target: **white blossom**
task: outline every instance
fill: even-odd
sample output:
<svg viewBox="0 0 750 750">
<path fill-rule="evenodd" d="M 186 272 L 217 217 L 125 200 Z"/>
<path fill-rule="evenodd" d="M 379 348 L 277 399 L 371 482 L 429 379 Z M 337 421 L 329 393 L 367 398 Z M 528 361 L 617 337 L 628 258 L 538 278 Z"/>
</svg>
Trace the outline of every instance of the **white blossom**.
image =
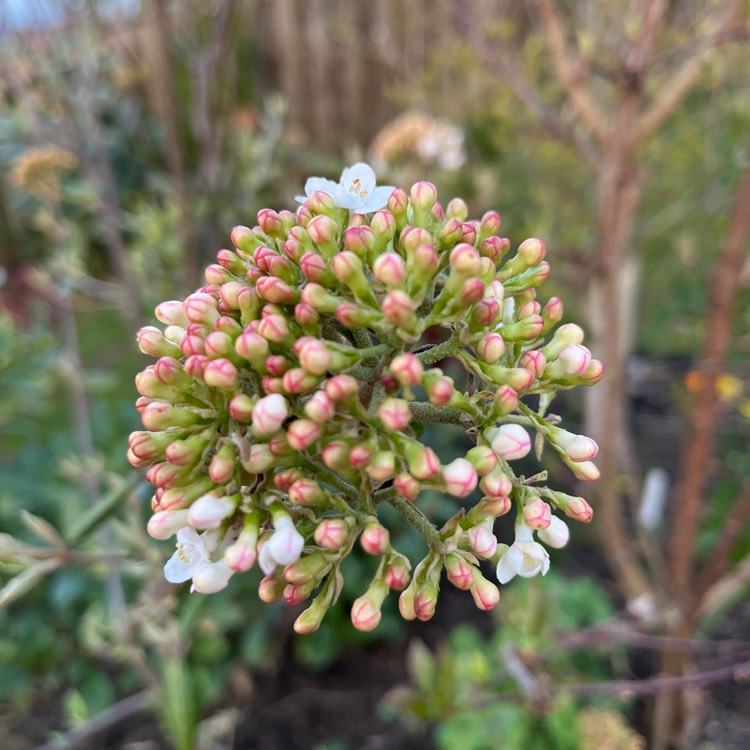
<svg viewBox="0 0 750 750">
<path fill-rule="evenodd" d="M 259 565 L 264 574 L 269 575 L 279 566 L 291 565 L 299 559 L 304 545 L 304 539 L 296 529 L 292 520 L 287 516 L 278 515 L 274 520 L 275 531 L 270 538 L 261 545 L 258 558 Z"/>
<path fill-rule="evenodd" d="M 362 214 L 374 212 L 384 207 L 395 187 L 391 186 L 376 186 L 376 177 L 372 168 L 364 163 L 358 163 L 343 170 L 339 183 L 319 177 L 310 177 L 305 184 L 305 196 L 297 196 L 296 201 L 303 203 L 316 191 L 327 193 L 338 207 L 347 209 L 354 213 Z"/>
<path fill-rule="evenodd" d="M 212 562 L 211 555 L 218 547 L 221 541 L 220 535 L 213 529 L 199 535 L 193 528 L 187 527 L 177 532 L 177 550 L 164 566 L 165 579 L 171 583 L 181 583 L 192 579 L 191 592 L 196 591 L 200 593 L 214 593 L 225 588 L 233 572 L 223 560 Z"/>
<path fill-rule="evenodd" d="M 549 555 L 542 545 L 533 540 L 533 531 L 523 523 L 517 523 L 515 530 L 515 541 L 505 553 L 500 557 L 497 567 L 497 578 L 500 583 L 505 584 L 517 575 L 524 577 L 532 577 L 540 573 L 545 576 L 549 568 Z"/>
</svg>

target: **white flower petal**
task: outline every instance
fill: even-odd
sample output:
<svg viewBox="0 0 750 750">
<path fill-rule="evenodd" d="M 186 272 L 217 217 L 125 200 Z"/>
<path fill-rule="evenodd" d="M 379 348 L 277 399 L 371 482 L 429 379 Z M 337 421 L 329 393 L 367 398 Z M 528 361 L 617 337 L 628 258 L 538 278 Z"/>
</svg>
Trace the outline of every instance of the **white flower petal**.
<svg viewBox="0 0 750 750">
<path fill-rule="evenodd" d="M 496 574 L 499 582 L 502 584 L 509 582 L 518 572 L 523 561 L 523 553 L 513 544 L 500 558 L 498 562 Z"/>
<path fill-rule="evenodd" d="M 215 563 L 205 562 L 200 565 L 193 576 L 193 584 L 191 588 L 191 592 L 196 591 L 200 593 L 207 594 L 215 593 L 224 589 L 234 572 L 226 563 L 223 559 Z"/>
<path fill-rule="evenodd" d="M 181 558 L 179 549 L 167 562 L 164 567 L 164 571 L 165 579 L 171 583 L 182 583 L 192 578 L 195 565 L 185 561 Z"/>
<path fill-rule="evenodd" d="M 338 207 L 348 209 L 351 211 L 358 211 L 362 213 L 360 209 L 362 202 L 361 198 L 357 195 L 349 192 L 341 185 L 336 185 L 332 195 L 335 203 Z"/>
<path fill-rule="evenodd" d="M 385 207 L 392 193 L 396 188 L 392 186 L 379 186 L 374 189 L 370 195 L 368 195 L 362 207 L 361 213 L 370 213 L 381 209 Z"/>
<path fill-rule="evenodd" d="M 335 182 L 324 178 L 316 177 L 310 177 L 305 184 L 305 193 L 307 197 L 311 196 L 313 192 L 320 191 L 333 196 L 333 191 L 339 185 Z"/>
<path fill-rule="evenodd" d="M 258 562 L 260 568 L 265 575 L 270 575 L 277 568 L 277 562 L 273 556 L 272 551 L 267 542 L 265 542 L 259 547 Z"/>
<path fill-rule="evenodd" d="M 352 188 L 361 196 L 363 191 L 368 195 L 374 190 L 376 183 L 376 176 L 374 171 L 368 164 L 360 162 L 355 164 L 350 167 L 343 170 L 341 175 L 340 184 L 349 192 Z"/>
<path fill-rule="evenodd" d="M 518 575 L 525 578 L 532 577 L 543 571 L 544 575 L 549 567 L 549 556 L 544 547 L 536 542 L 523 542 L 512 545 L 518 548 L 522 555 L 522 563 L 518 570 Z"/>
<path fill-rule="evenodd" d="M 283 566 L 290 565 L 298 560 L 304 546 L 304 539 L 294 527 L 285 527 L 277 530 L 266 545 L 271 548 L 271 554 L 278 564 Z"/>
</svg>

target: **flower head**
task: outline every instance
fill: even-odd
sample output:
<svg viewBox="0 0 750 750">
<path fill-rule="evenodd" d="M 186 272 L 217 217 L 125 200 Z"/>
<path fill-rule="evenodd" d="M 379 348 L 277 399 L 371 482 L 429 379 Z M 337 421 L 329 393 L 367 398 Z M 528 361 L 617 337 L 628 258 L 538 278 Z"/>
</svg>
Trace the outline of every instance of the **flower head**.
<svg viewBox="0 0 750 750">
<path fill-rule="evenodd" d="M 177 550 L 164 566 L 165 579 L 171 583 L 181 583 L 192 579 L 191 592 L 214 593 L 225 588 L 233 572 L 223 560 L 212 562 L 211 555 L 218 547 L 221 540 L 218 534 L 212 530 L 199 535 L 194 529 L 187 527 L 177 532 Z"/>
<path fill-rule="evenodd" d="M 343 170 L 339 183 L 319 177 L 310 177 L 305 184 L 305 196 L 297 196 L 296 200 L 303 204 L 314 192 L 319 191 L 330 195 L 337 207 L 348 209 L 353 213 L 362 214 L 371 213 L 383 208 L 395 188 L 391 186 L 376 186 L 376 177 L 372 168 L 364 163 L 358 163 Z"/>
<path fill-rule="evenodd" d="M 499 582 L 505 584 L 517 575 L 524 577 L 532 577 L 540 573 L 545 576 L 549 568 L 549 555 L 542 545 L 533 540 L 533 531 L 522 522 L 516 524 L 515 533 L 515 541 L 507 551 L 500 557 L 497 567 L 497 577 Z"/>
</svg>

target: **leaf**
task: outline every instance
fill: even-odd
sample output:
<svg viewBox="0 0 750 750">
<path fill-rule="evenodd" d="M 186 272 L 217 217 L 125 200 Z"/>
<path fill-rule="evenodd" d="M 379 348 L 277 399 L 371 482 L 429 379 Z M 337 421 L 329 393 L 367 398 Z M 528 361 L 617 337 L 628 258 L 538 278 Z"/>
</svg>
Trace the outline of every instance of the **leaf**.
<svg viewBox="0 0 750 750">
<path fill-rule="evenodd" d="M 196 742 L 196 735 L 199 712 L 192 680 L 188 665 L 176 658 L 171 658 L 165 661 L 161 675 L 161 698 L 159 702 L 161 709 L 161 716 L 164 727 L 170 738 L 179 750 L 194 750 Z"/>
<path fill-rule="evenodd" d="M 21 509 L 21 519 L 28 528 L 38 537 L 52 546 L 58 548 L 64 549 L 66 545 L 65 541 L 59 533 L 49 522 L 42 518 L 31 513 L 25 509 Z"/>
<path fill-rule="evenodd" d="M 140 480 L 138 476 L 134 475 L 115 488 L 102 498 L 99 502 L 84 513 L 66 534 L 68 544 L 73 547 L 82 541 L 112 515 L 113 515 L 120 506 L 125 497 L 133 490 Z"/>
<path fill-rule="evenodd" d="M 38 550 L 38 548 L 24 543 L 7 533 L 0 533 L 0 559 L 15 558 L 20 556 L 24 556 L 28 557 Z"/>
<path fill-rule="evenodd" d="M 37 583 L 49 573 L 58 568 L 61 563 L 60 559 L 52 559 L 39 562 L 31 566 L 18 575 L 11 579 L 0 591 L 0 607 L 6 606 L 22 596 L 32 589 Z"/>
</svg>

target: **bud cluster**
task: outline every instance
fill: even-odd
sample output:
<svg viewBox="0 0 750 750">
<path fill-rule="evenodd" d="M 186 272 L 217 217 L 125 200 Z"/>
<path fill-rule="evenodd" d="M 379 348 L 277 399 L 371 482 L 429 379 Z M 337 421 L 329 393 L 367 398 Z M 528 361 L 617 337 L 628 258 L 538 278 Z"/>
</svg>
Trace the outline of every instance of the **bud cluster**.
<svg viewBox="0 0 750 750">
<path fill-rule="evenodd" d="M 131 434 L 128 458 L 156 486 L 148 531 L 157 540 L 177 536 L 177 551 L 164 569 L 170 582 L 192 581 L 193 589 L 208 594 L 225 588 L 231 577 L 258 564 L 264 575 L 259 588 L 260 599 L 308 605 L 295 622 L 297 633 L 313 632 L 342 590 L 341 563 L 356 545 L 380 561 L 369 588 L 352 605 L 352 623 L 362 631 L 377 627 L 388 592 L 400 591 L 399 608 L 404 618 L 428 620 L 434 613 L 443 571 L 450 583 L 469 592 L 481 610 L 496 605 L 500 591 L 479 571 L 482 559 L 494 562 L 500 582 L 547 571 L 549 556 L 533 535 L 554 549 L 567 543 L 568 527 L 552 510 L 587 523 L 592 512 L 585 500 L 542 487 L 515 474 L 510 464 L 529 453 L 535 435 L 538 453 L 546 442 L 580 479 L 596 479 L 594 441 L 558 427 L 559 418 L 546 413 L 556 391 L 597 382 L 604 371 L 583 344 L 583 331 L 573 324 L 560 325 L 563 304 L 554 297 L 541 306 L 536 291 L 550 276 L 543 243 L 526 239 L 509 258 L 510 241 L 499 236 L 500 216 L 490 211 L 478 221 L 467 221 L 467 207 L 459 198 L 441 206 L 434 185 L 421 181 L 407 192 L 393 189 L 384 208 L 365 214 L 341 208 L 329 193 L 311 190 L 297 212 L 261 210 L 256 227 L 236 227 L 232 233 L 233 250 L 223 249 L 206 271 L 207 284 L 182 301 L 163 302 L 155 310 L 161 326 L 140 329 L 139 349 L 157 360 L 136 376 L 143 430 Z M 415 565 L 392 546 L 388 529 L 378 520 L 378 507 L 391 503 L 429 542 L 429 554 Z M 467 454 L 446 464 L 418 438 L 427 423 L 451 423 L 463 427 L 476 443 Z M 429 488 L 462 500 L 452 521 L 438 530 L 418 507 L 419 494 Z M 439 365 L 447 358 L 459 362 L 479 385 L 471 394 L 462 392 Z M 501 546 L 493 533 L 494 519 L 516 507 L 516 542 Z M 423 345 L 429 329 L 432 340 L 442 332 L 442 343 Z M 524 399 L 535 394 L 536 411 Z"/>
</svg>

